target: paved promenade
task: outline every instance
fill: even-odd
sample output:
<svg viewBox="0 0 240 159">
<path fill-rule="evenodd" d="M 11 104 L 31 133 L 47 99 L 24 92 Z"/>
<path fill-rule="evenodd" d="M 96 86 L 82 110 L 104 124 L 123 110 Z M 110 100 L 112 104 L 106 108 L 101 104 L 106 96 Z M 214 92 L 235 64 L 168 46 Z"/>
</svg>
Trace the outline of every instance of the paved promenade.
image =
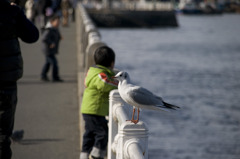
<svg viewBox="0 0 240 159">
<path fill-rule="evenodd" d="M 41 51 L 41 46 L 40 39 L 37 43 L 29 45 L 30 44 L 21 43 L 21 47 L 24 60 L 24 76 L 18 83 L 18 102 L 15 119 L 15 125 L 14 130 L 24 130 L 24 138 L 21 142 L 12 144 L 13 155 L 13 159 L 79 159 L 79 117 L 77 75 L 76 35 L 75 23 L 71 23 L 69 28 L 60 28 L 64 39 L 61 41 L 59 55 L 57 56 L 60 70 L 60 76 L 64 81 L 63 83 L 43 82 L 40 79 L 40 73 L 45 59 L 43 54 Z"/>
</svg>

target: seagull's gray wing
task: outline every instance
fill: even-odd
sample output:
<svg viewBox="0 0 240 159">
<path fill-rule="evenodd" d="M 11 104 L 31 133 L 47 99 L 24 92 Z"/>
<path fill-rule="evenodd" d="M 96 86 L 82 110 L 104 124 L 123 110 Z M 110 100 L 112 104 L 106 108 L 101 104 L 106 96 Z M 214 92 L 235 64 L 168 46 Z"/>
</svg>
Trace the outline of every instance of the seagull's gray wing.
<svg viewBox="0 0 240 159">
<path fill-rule="evenodd" d="M 162 100 L 161 98 L 155 95 L 151 92 L 144 88 L 143 87 L 135 86 L 130 89 L 128 93 L 131 98 L 137 103 L 140 105 L 150 105 L 154 106 L 158 105 L 159 106 L 163 105 Z"/>
</svg>

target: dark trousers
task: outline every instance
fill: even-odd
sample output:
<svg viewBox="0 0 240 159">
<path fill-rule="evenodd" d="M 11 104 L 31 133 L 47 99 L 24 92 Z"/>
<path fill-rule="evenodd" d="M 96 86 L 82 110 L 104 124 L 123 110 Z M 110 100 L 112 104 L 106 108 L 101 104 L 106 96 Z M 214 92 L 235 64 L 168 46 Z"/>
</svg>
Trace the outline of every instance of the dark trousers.
<svg viewBox="0 0 240 159">
<path fill-rule="evenodd" d="M 11 141 L 10 138 L 12 134 L 14 124 L 14 120 L 15 112 L 17 101 L 17 87 L 15 86 L 12 88 L 8 88 L 6 89 L 0 88 L 0 159 L 11 159 L 12 154 L 10 146 L 11 145 Z"/>
<path fill-rule="evenodd" d="M 57 59 L 55 56 L 56 55 L 48 55 L 50 56 L 46 56 L 46 61 L 43 67 L 41 76 L 43 77 L 41 78 L 46 78 L 47 76 L 47 74 L 51 66 L 52 66 L 52 78 L 56 80 L 57 79 L 59 79 L 59 75 L 58 71 L 59 73 L 58 69 L 59 71 Z"/>
<path fill-rule="evenodd" d="M 104 116 L 99 116 L 93 115 L 83 114 L 83 118 L 85 122 L 85 132 L 83 136 L 83 139 L 82 152 L 85 152 L 90 153 L 93 147 L 99 148 L 101 150 L 106 150 L 108 141 L 108 128 L 107 121 Z"/>
</svg>

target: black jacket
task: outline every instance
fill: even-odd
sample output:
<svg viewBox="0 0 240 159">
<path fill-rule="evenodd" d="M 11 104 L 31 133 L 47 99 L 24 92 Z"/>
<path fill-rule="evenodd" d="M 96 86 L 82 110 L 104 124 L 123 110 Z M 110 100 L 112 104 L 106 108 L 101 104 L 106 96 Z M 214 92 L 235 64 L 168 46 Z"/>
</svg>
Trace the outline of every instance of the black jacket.
<svg viewBox="0 0 240 159">
<path fill-rule="evenodd" d="M 20 47 L 18 39 L 19 38 L 23 41 L 28 43 L 32 43 L 37 41 L 39 37 L 39 33 L 37 28 L 27 19 L 23 12 L 19 7 L 10 5 L 8 1 L 6 0 L 0 0 L 0 84 L 6 82 L 15 82 L 20 78 L 22 77 L 23 71 L 23 62 L 21 54 Z"/>
<path fill-rule="evenodd" d="M 44 54 L 48 56 L 50 55 L 54 55 L 58 53 L 59 45 L 60 39 L 61 41 L 61 36 L 59 30 L 57 28 L 49 27 L 50 28 L 46 28 L 43 33 L 42 38 L 42 46 L 43 52 L 46 53 Z M 52 48 L 50 48 L 50 46 L 51 44 L 53 44 L 56 46 Z"/>
</svg>

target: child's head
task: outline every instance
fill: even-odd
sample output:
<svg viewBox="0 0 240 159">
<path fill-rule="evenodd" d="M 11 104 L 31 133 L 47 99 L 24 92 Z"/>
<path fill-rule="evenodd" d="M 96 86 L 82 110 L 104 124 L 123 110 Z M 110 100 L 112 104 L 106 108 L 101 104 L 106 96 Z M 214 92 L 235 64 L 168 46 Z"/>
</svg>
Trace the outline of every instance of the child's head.
<svg viewBox="0 0 240 159">
<path fill-rule="evenodd" d="M 52 26 L 53 27 L 58 28 L 60 23 L 60 17 L 57 15 L 53 15 L 52 18 L 51 16 L 49 20 Z"/>
<path fill-rule="evenodd" d="M 107 67 L 109 67 L 113 69 L 115 61 L 115 55 L 114 51 L 110 48 L 106 46 L 103 46 L 99 48 L 95 51 L 94 58 L 95 62 L 97 65 L 101 65 Z"/>
</svg>

